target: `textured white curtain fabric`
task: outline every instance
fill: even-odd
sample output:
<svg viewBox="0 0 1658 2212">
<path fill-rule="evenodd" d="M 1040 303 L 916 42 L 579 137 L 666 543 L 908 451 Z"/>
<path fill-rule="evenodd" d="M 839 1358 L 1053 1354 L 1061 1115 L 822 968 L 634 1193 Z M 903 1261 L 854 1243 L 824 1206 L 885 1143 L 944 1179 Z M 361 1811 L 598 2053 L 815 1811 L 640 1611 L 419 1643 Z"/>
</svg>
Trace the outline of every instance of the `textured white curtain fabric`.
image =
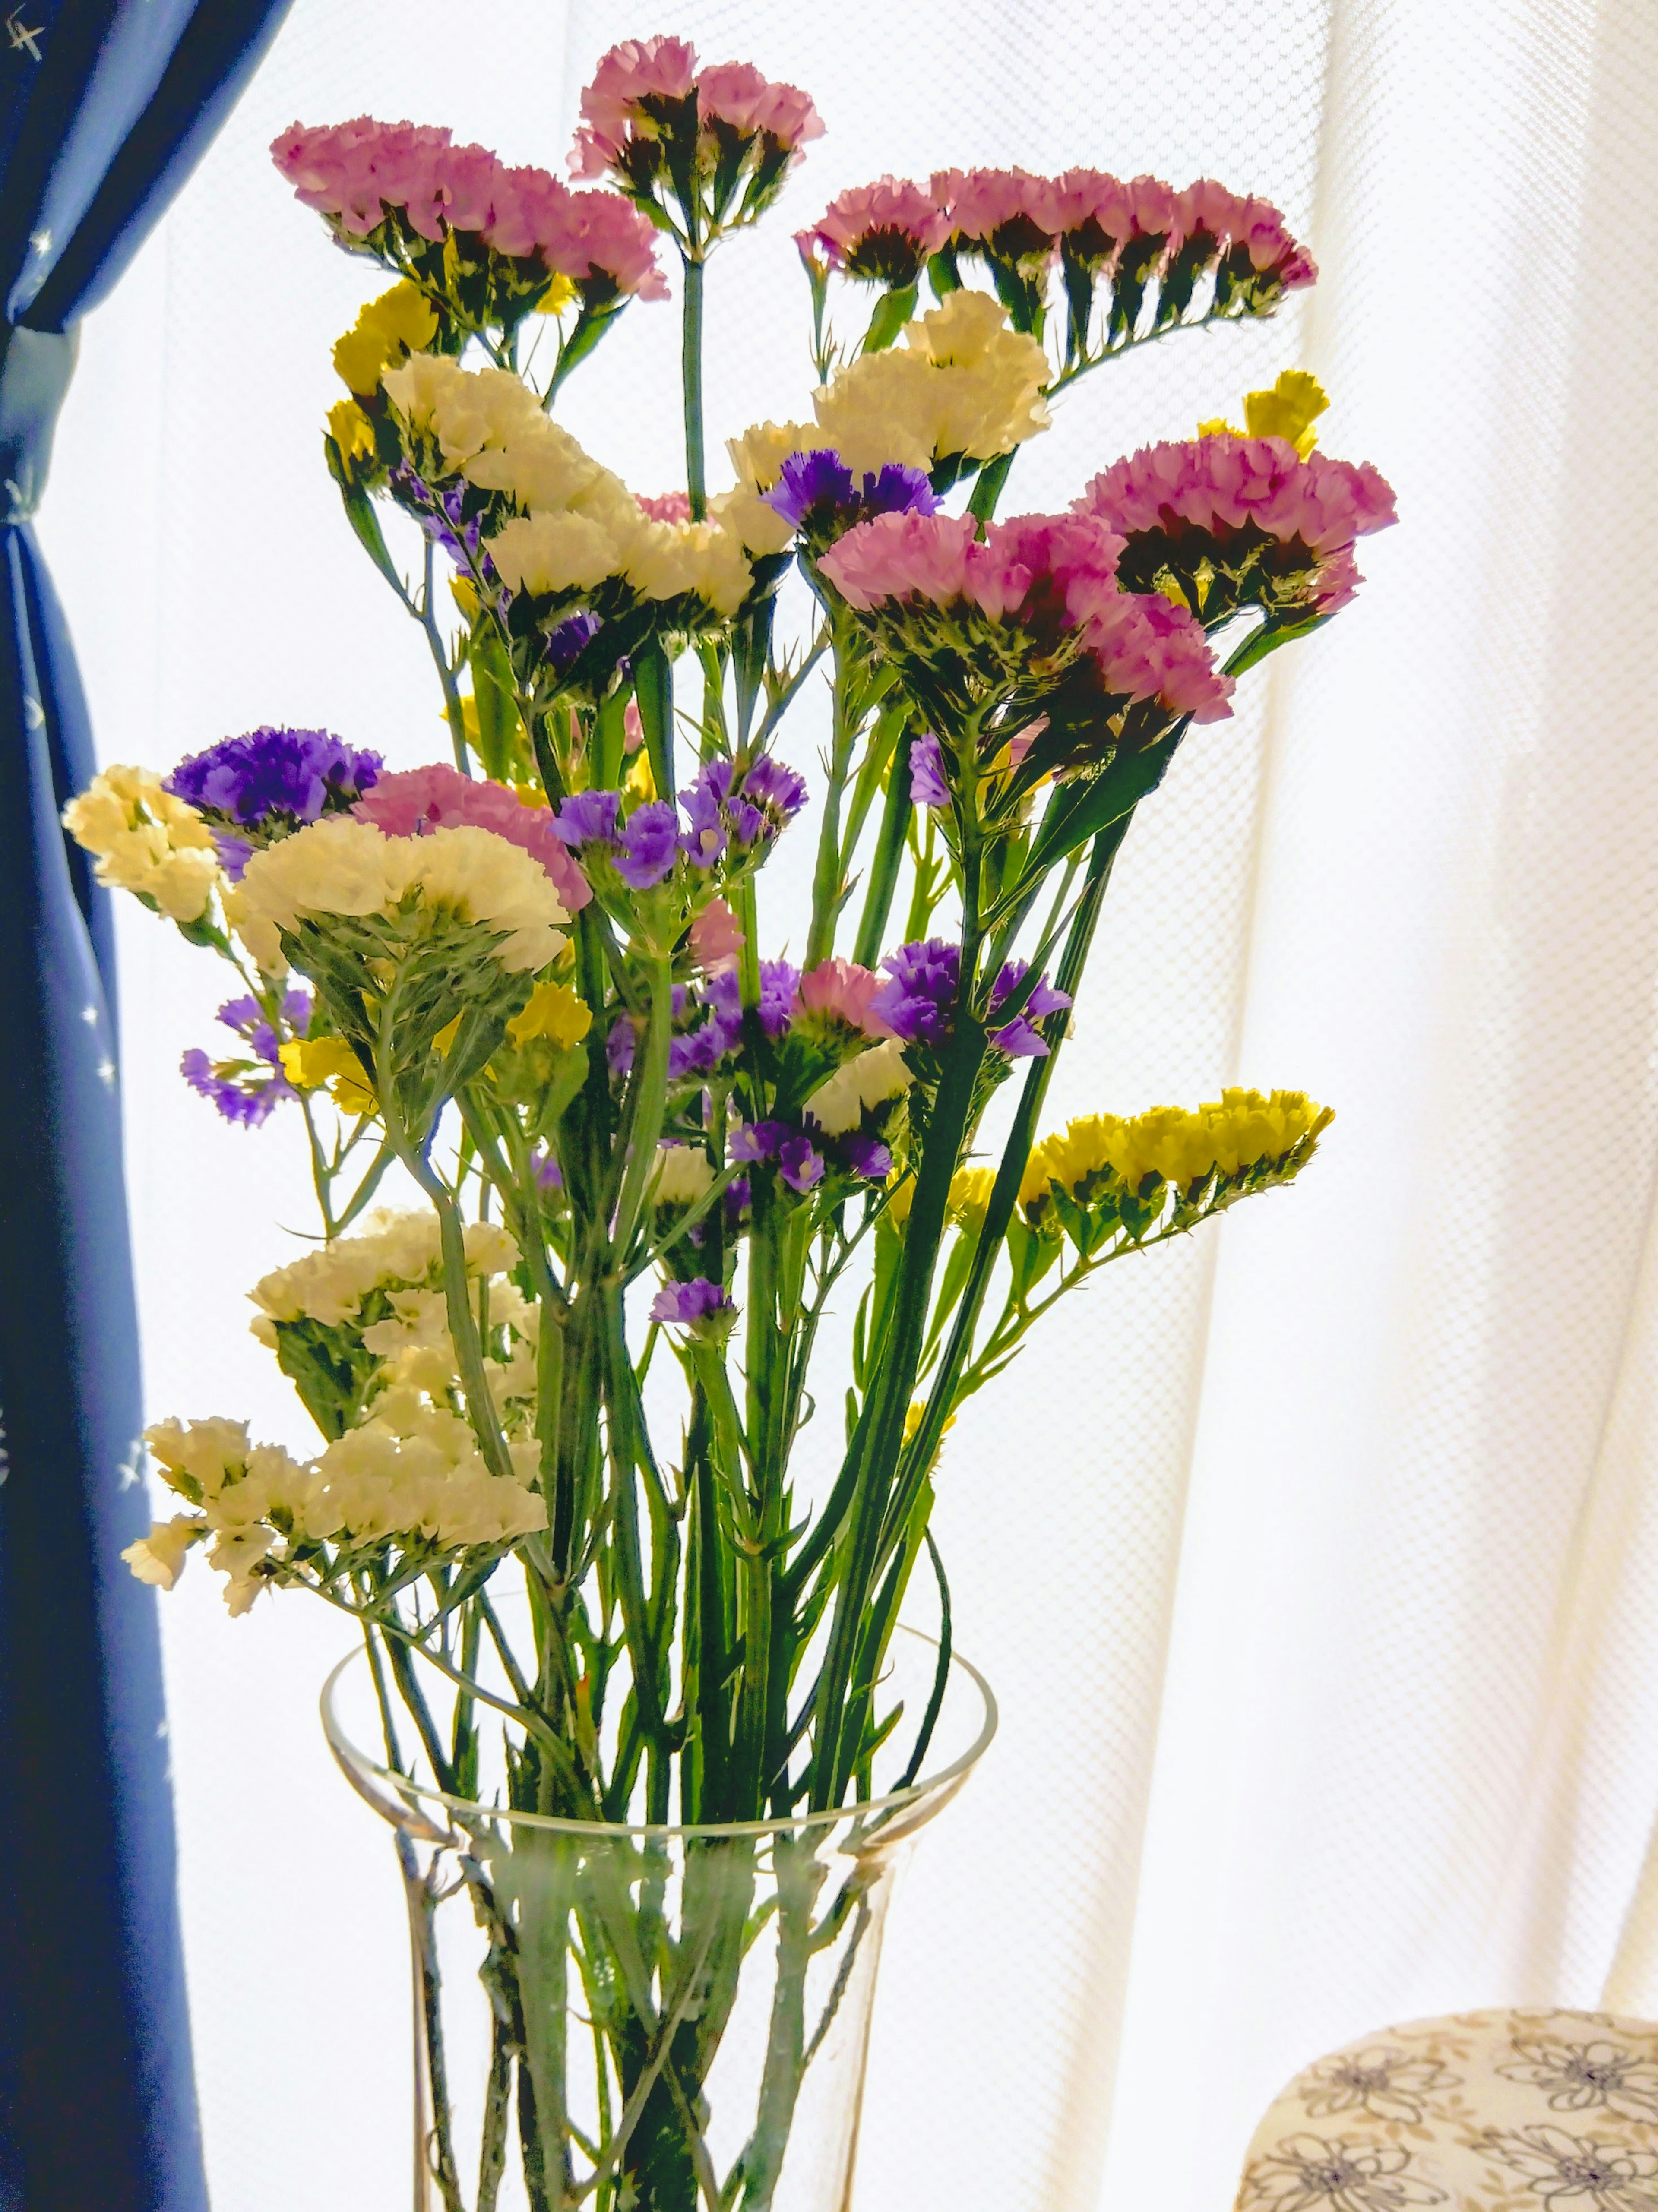
<svg viewBox="0 0 1658 2212">
<path fill-rule="evenodd" d="M 299 0 L 267 65 L 132 276 L 90 325 L 42 525 L 75 623 L 105 753 L 155 763 L 261 720 L 324 723 L 407 763 L 442 750 L 421 642 L 350 541 L 316 448 L 332 341 L 375 283 L 287 199 L 263 149 L 291 118 L 407 113 L 556 167 L 593 59 L 616 36 L 668 28 L 809 87 L 829 123 L 772 228 L 725 252 L 710 278 L 710 428 L 721 435 L 805 396 L 805 300 L 787 233 L 844 184 L 974 161 L 1213 175 L 1277 199 L 1326 272 L 1308 301 L 1265 327 L 1178 338 L 1092 379 L 1015 472 L 1013 507 L 1058 504 L 1126 446 L 1188 430 L 1292 363 L 1327 382 L 1326 448 L 1380 465 L 1399 489 L 1402 526 L 1362 548 L 1368 587 L 1331 630 L 1249 681 L 1235 721 L 1196 733 L 1129 840 L 1054 1113 L 1200 1100 L 1229 1080 L 1307 1086 L 1341 1115 L 1305 1183 L 1187 1246 L 1130 1261 L 1060 1319 L 951 1437 L 937 1515 L 964 1647 L 995 1679 L 1004 1729 L 978 1780 L 925 1840 L 896 1913 L 883 1972 L 858 2196 L 859 2212 L 1224 2212 L 1253 2119 L 1295 2066 L 1366 2028 L 1418 2013 L 1523 2002 L 1658 2009 L 1658 643 L 1647 537 L 1658 508 L 1658 332 L 1649 210 L 1658 202 L 1658 16 L 1628 0 L 1058 1 L 661 6 L 649 21 L 594 4 Z M 327 1763 L 312 1699 L 348 1628 L 296 1596 L 228 1623 L 212 1577 L 194 1570 L 164 1605 L 187 1936 L 210 2170 L 226 2212 L 390 2212 L 405 2201 L 406 2021 L 400 1906 L 387 1839 Z M 205 962 L 139 914 L 124 917 L 125 1085 L 152 1413 L 234 1412 L 296 1443 L 303 1424 L 245 1326 L 242 1292 L 308 1215 L 295 1131 L 224 1129 L 174 1073 L 221 994 Z M 572 388 L 571 427 L 644 490 L 677 480 L 674 311 L 638 307 Z"/>
</svg>

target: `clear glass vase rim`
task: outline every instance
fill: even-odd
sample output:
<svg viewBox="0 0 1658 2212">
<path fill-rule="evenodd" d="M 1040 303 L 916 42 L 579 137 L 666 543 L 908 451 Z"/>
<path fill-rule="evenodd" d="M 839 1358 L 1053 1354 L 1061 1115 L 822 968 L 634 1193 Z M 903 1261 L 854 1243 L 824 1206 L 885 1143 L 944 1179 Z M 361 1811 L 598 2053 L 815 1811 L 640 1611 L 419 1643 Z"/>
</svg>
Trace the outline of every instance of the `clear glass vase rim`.
<svg viewBox="0 0 1658 2212">
<path fill-rule="evenodd" d="M 837 1808 L 763 1820 L 735 1823 L 675 1824 L 588 1821 L 485 1804 L 399 1774 L 369 1756 L 347 1734 L 334 1708 L 335 1690 L 349 1668 L 366 1659 L 366 1648 L 360 1646 L 348 1652 L 326 1675 L 319 1702 L 325 1737 L 341 1765 L 372 1775 L 398 1796 L 407 1796 L 460 1813 L 483 1813 L 509 1824 L 573 1836 L 704 1840 L 788 1834 L 910 1808 L 963 1780 L 994 1739 L 1000 1721 L 997 1701 L 984 1674 L 953 1647 L 949 1662 L 952 1672 L 959 1668 L 977 1689 L 983 1704 L 983 1720 L 972 1743 L 946 1766 L 902 1790 Z M 896 1632 L 938 1649 L 938 1639 L 900 1622 Z"/>
</svg>

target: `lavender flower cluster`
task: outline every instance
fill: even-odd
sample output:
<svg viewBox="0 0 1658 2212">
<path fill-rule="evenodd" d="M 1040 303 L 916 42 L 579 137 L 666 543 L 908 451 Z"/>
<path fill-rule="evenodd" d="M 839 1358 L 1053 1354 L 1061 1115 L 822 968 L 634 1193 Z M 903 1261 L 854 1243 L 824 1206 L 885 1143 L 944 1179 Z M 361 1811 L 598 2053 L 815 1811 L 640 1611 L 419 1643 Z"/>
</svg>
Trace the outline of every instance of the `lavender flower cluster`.
<svg viewBox="0 0 1658 2212">
<path fill-rule="evenodd" d="M 740 769 L 726 759 L 709 762 L 679 799 L 689 826 L 682 831 L 678 811 L 667 800 L 649 801 L 624 817 L 619 793 L 594 789 L 565 800 L 554 822 L 555 831 L 591 873 L 594 862 L 608 861 L 623 884 L 637 892 L 664 882 L 682 852 L 694 866 L 706 871 L 723 857 L 742 860 L 774 838 L 799 810 L 808 794 L 803 779 L 771 755 L 761 753 Z"/>
<path fill-rule="evenodd" d="M 250 1127 L 260 1126 L 281 1101 L 297 1096 L 283 1071 L 277 1037 L 263 1009 L 251 995 L 228 1000 L 217 1009 L 217 1018 L 250 1048 L 255 1058 L 214 1061 L 201 1048 L 188 1048 L 181 1057 L 180 1071 L 192 1088 L 210 1101 L 228 1122 Z M 296 1034 L 303 1035 L 311 1017 L 311 999 L 306 992 L 288 992 L 283 1000 L 283 1018 Z"/>
</svg>

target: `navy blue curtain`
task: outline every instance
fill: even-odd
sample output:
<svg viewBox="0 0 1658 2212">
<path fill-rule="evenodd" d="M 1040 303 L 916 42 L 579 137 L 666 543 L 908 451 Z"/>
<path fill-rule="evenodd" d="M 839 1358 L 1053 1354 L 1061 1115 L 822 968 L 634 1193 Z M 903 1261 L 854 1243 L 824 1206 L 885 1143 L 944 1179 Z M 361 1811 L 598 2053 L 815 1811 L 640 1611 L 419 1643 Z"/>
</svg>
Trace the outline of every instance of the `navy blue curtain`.
<svg viewBox="0 0 1658 2212">
<path fill-rule="evenodd" d="M 64 618 L 31 527 L 74 355 L 76 320 L 111 289 L 213 136 L 275 33 L 286 0 L 0 0 L 0 2212 L 205 2212 L 185 1997 L 155 1593 L 131 1578 L 118 1555 L 149 1523 L 138 1468 L 139 1376 L 122 1168 L 107 901 L 58 823 L 61 806 L 94 770 L 87 712 Z"/>
</svg>

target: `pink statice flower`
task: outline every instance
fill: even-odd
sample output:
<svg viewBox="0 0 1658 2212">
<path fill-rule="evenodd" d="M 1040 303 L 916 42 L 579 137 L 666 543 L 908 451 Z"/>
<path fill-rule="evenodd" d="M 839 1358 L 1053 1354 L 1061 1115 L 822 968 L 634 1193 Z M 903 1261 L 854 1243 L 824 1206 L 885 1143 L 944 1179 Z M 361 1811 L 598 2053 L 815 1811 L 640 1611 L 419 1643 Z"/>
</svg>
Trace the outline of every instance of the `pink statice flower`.
<svg viewBox="0 0 1658 2212">
<path fill-rule="evenodd" d="M 1072 241 L 1084 259 L 1097 264 L 1137 234 L 1136 196 L 1132 186 L 1108 173 L 1079 167 L 1067 172 L 1054 180 L 1052 205 L 1057 233 Z"/>
<path fill-rule="evenodd" d="M 618 194 L 598 191 L 564 193 L 558 220 L 546 240 L 539 241 L 542 257 L 550 269 L 579 283 L 595 276 L 608 280 L 618 293 L 650 300 L 667 300 L 670 292 L 655 258 L 656 233 L 648 216 Z"/>
<path fill-rule="evenodd" d="M 815 1018 L 820 1022 L 835 1020 L 875 1040 L 891 1037 L 894 1032 L 872 1009 L 872 1000 L 883 986 L 883 977 L 859 964 L 836 956 L 801 974 L 796 987 L 796 1017 Z"/>
<path fill-rule="evenodd" d="M 468 778 L 446 764 L 434 763 L 419 769 L 383 776 L 351 810 L 357 818 L 373 823 L 388 836 L 410 836 L 467 824 L 486 829 L 529 854 L 545 868 L 567 911 L 574 914 L 592 899 L 591 887 L 555 829 L 552 813 L 546 805 L 526 805 L 511 789 L 501 784 Z"/>
<path fill-rule="evenodd" d="M 1315 601 L 1326 612 L 1347 603 L 1359 579 L 1350 555 L 1355 539 L 1390 526 L 1397 518 L 1393 489 L 1373 466 L 1335 460 L 1315 451 L 1303 459 L 1286 440 L 1216 434 L 1142 448 L 1095 477 L 1075 506 L 1131 539 L 1146 533 L 1208 532 L 1224 542 L 1250 527 L 1284 544 L 1298 541 L 1317 557 Z"/>
<path fill-rule="evenodd" d="M 994 530 L 986 544 L 976 542 L 977 522 L 972 515 L 924 514 L 912 511 L 880 515 L 850 530 L 820 560 L 820 569 L 852 607 L 867 612 L 883 601 L 919 597 L 942 608 L 965 600 L 997 621 L 1021 605 L 1031 584 L 1031 570 L 1001 553 Z"/>
<path fill-rule="evenodd" d="M 677 525 L 687 524 L 692 518 L 688 494 L 682 490 L 672 490 L 660 495 L 635 495 L 638 505 L 644 514 L 655 521 Z"/>
<path fill-rule="evenodd" d="M 735 968 L 746 939 L 729 905 L 723 899 L 715 898 L 701 911 L 691 926 L 689 941 L 692 958 L 705 975 L 725 973 Z"/>
<path fill-rule="evenodd" d="M 1062 228 L 1057 183 L 1019 168 L 1003 170 L 941 171 L 933 174 L 930 185 L 935 204 L 946 214 L 951 237 L 960 246 L 977 246 L 994 258 L 1013 264 L 1029 276 L 1038 273 L 1053 258 L 1056 238 Z"/>
<path fill-rule="evenodd" d="M 363 237 L 381 225 L 387 206 L 408 210 L 411 226 L 433 240 L 442 235 L 441 219 L 432 211 L 440 200 L 440 164 L 451 149 L 451 133 L 447 128 L 382 122 L 364 115 L 336 125 L 307 126 L 296 123 L 273 142 L 270 151 L 277 167 L 292 184 L 302 203 L 337 221 L 347 234 Z"/>
<path fill-rule="evenodd" d="M 815 251 L 832 266 L 851 276 L 896 288 L 913 283 L 928 258 L 945 244 L 951 234 L 948 216 L 924 186 L 886 174 L 872 185 L 850 189 L 832 200 L 816 225 L 795 238 L 803 256 Z"/>
<path fill-rule="evenodd" d="M 582 125 L 569 161 L 573 174 L 597 177 L 619 161 L 645 106 L 686 100 L 694 89 L 697 58 L 694 47 L 686 41 L 661 34 L 649 40 L 622 41 L 602 56 L 594 77 L 581 96 Z"/>
<path fill-rule="evenodd" d="M 1316 264 L 1291 236 L 1279 211 L 1265 200 L 1238 195 L 1213 179 L 1199 179 L 1177 196 L 1174 205 L 1174 224 L 1179 238 L 1185 242 L 1202 234 L 1213 237 L 1228 247 L 1246 249 L 1252 268 L 1258 273 L 1271 271 L 1286 291 L 1315 282 Z"/>
<path fill-rule="evenodd" d="M 697 76 L 696 87 L 700 119 L 723 123 L 744 138 L 764 133 L 789 152 L 823 135 L 824 125 L 809 95 L 795 86 L 770 81 L 750 64 L 729 63 L 706 69 Z"/>
<path fill-rule="evenodd" d="M 1199 723 L 1229 717 L 1235 679 L 1217 672 L 1202 623 L 1191 613 L 1159 594 L 1117 592 L 1099 598 L 1086 625 L 1085 636 L 1108 693 L 1134 702 L 1155 699 L 1170 713 L 1188 715 Z"/>
</svg>

